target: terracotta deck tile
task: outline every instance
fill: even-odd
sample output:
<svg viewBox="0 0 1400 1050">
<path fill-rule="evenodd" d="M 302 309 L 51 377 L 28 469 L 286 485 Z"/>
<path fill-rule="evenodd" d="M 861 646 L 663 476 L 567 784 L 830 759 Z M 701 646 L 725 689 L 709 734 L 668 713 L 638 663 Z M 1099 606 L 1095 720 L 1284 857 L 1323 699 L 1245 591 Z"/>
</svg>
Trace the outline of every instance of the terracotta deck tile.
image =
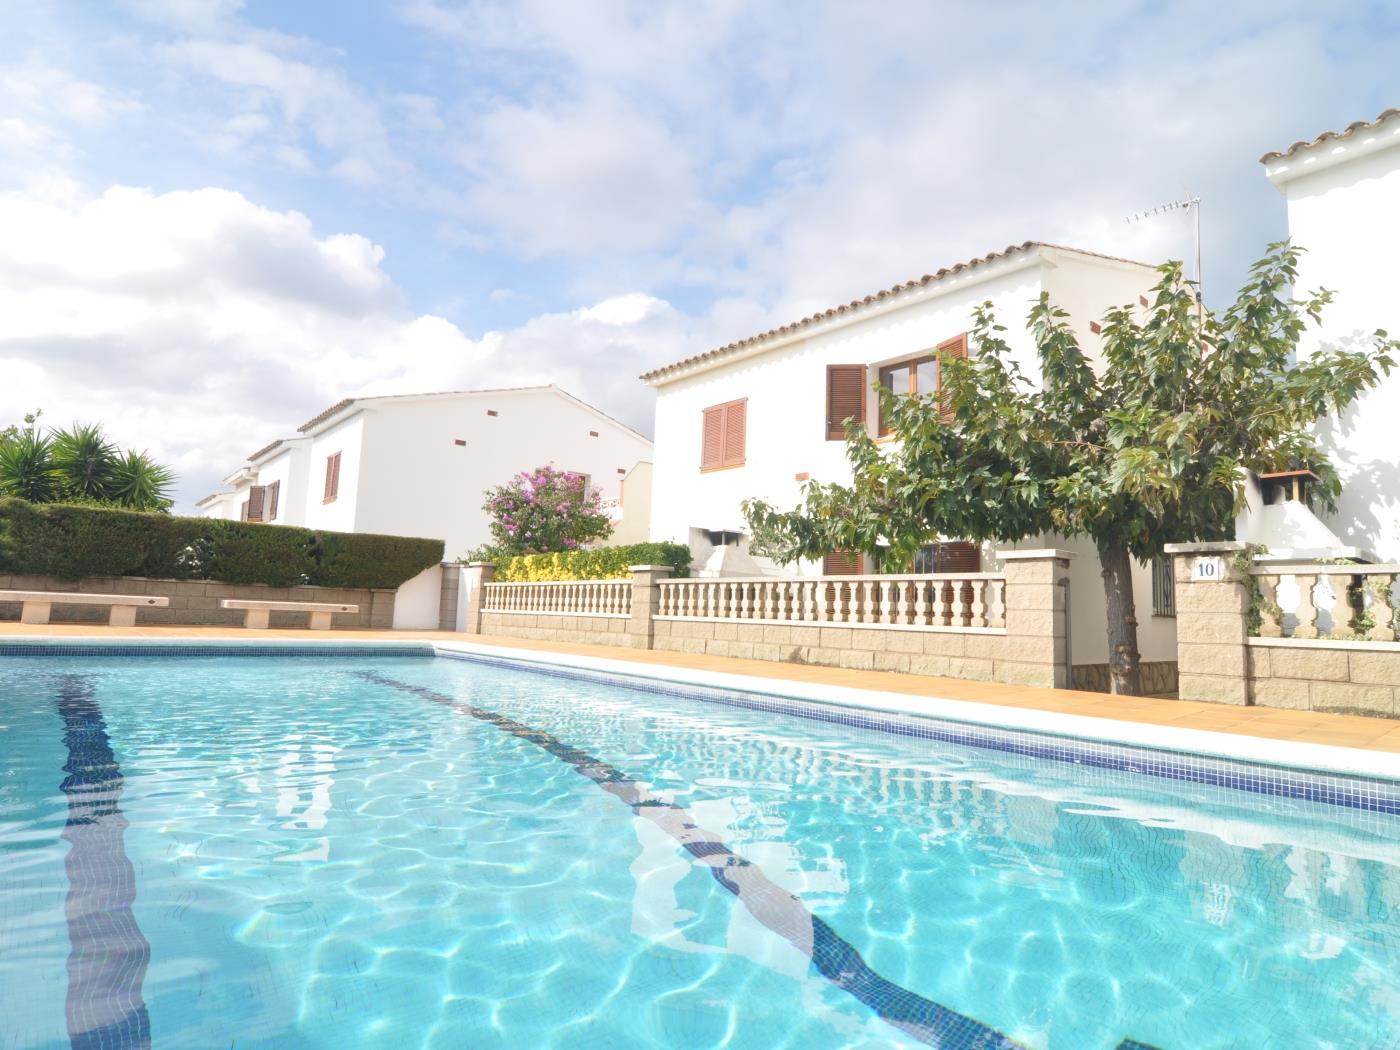
<svg viewBox="0 0 1400 1050">
<path fill-rule="evenodd" d="M 1069 690 L 1054 690 L 876 671 L 866 671 L 657 651 L 634 651 L 615 647 L 547 642 L 429 630 L 409 631 L 271 629 L 253 632 L 239 627 L 148 627 L 114 628 L 100 624 L 28 625 L 0 622 L 0 636 L 117 637 L 314 641 L 337 640 L 455 641 L 521 650 L 580 655 L 632 663 L 743 675 L 760 680 L 755 686 L 779 689 L 786 680 L 1023 708 L 1174 728 L 1187 728 L 1240 734 L 1266 739 L 1325 744 L 1400 753 L 1400 721 L 1321 712 L 1231 706 L 1167 699 L 1113 697 L 1106 694 Z"/>
</svg>

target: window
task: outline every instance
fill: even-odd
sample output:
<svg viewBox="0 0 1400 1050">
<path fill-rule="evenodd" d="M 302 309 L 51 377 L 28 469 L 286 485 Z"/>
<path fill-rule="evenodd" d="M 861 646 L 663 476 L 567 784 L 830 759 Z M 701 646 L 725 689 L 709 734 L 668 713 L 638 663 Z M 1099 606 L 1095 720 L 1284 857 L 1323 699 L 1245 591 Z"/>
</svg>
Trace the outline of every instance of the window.
<svg viewBox="0 0 1400 1050">
<path fill-rule="evenodd" d="M 968 573 L 981 571 L 980 557 L 982 552 L 977 544 L 965 541 L 952 541 L 926 545 L 916 552 L 913 565 L 913 573 Z"/>
<path fill-rule="evenodd" d="M 1154 616 L 1176 617 L 1173 566 L 1172 557 L 1159 557 L 1152 561 L 1152 599 Z"/>
<path fill-rule="evenodd" d="M 747 399 L 741 399 L 708 408 L 703 411 L 702 430 L 702 470 L 712 470 L 744 465 L 745 459 L 746 429 L 746 411 Z"/>
<path fill-rule="evenodd" d="M 963 333 L 936 346 L 933 352 L 883 366 L 879 370 L 879 381 L 882 386 L 896 396 L 928 396 L 938 392 L 941 385 L 939 356 L 943 354 L 956 358 L 967 357 L 967 335 Z M 888 436 L 891 431 L 886 421 L 881 419 L 878 436 Z"/>
<path fill-rule="evenodd" d="M 280 486 L 280 480 L 271 483 L 267 488 L 266 503 L 267 507 L 266 520 L 270 522 L 277 518 L 279 508 Z"/>
<path fill-rule="evenodd" d="M 867 366 L 858 365 L 827 365 L 826 417 L 826 440 L 845 440 L 845 420 L 852 419 L 858 423 L 864 423 L 866 418 Z"/>
<path fill-rule="evenodd" d="M 862 557 L 858 552 L 844 551 L 835 551 L 823 557 L 822 576 L 839 576 L 860 575 L 862 571 Z"/>
<path fill-rule="evenodd" d="M 879 382 L 887 390 L 897 396 L 916 396 L 934 393 L 938 387 L 938 361 L 932 354 L 881 367 L 879 371 Z M 880 437 L 891 433 L 887 421 L 882 418 L 879 430 Z"/>
<path fill-rule="evenodd" d="M 337 499 L 341 459 L 341 453 L 337 452 L 327 457 L 326 462 L 323 503 L 331 503 Z"/>
<path fill-rule="evenodd" d="M 247 502 L 245 520 L 252 522 L 260 522 L 264 520 L 264 512 L 266 505 L 267 486 L 252 486 L 249 491 L 249 498 Z"/>
</svg>

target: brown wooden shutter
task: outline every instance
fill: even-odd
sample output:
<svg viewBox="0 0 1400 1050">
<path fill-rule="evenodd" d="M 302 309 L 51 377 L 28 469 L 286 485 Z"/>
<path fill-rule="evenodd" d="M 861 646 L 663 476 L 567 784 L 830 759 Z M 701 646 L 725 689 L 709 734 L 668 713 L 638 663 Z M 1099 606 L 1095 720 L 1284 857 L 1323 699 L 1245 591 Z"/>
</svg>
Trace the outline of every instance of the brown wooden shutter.
<svg viewBox="0 0 1400 1050">
<path fill-rule="evenodd" d="M 249 501 L 246 500 L 241 503 L 240 510 L 240 521 L 247 521 L 249 512 Z"/>
<path fill-rule="evenodd" d="M 936 349 L 941 355 L 955 359 L 963 359 L 968 357 L 968 338 L 967 333 L 963 333 L 938 345 Z M 940 404 L 942 413 L 946 419 L 951 416 L 952 412 L 947 400 L 942 393 L 942 382 L 943 378 L 942 357 L 939 358 L 939 370 Z M 946 570 L 950 571 L 978 571 L 976 570 Z"/>
<path fill-rule="evenodd" d="M 266 486 L 252 486 L 249 491 L 248 506 L 246 520 L 253 522 L 262 522 L 266 499 Z"/>
<path fill-rule="evenodd" d="M 746 399 L 742 399 L 725 405 L 723 466 L 737 466 L 745 463 L 746 439 Z"/>
<path fill-rule="evenodd" d="M 823 557 L 822 575 L 826 576 L 861 575 L 861 557 L 859 553 L 847 551 L 835 551 Z"/>
<path fill-rule="evenodd" d="M 725 406 L 717 406 L 703 410 L 702 455 L 701 469 L 713 469 L 722 466 L 724 447 L 724 424 Z"/>
<path fill-rule="evenodd" d="M 323 502 L 333 502 L 338 496 L 338 487 L 340 468 L 341 453 L 337 452 L 327 457 Z"/>
<path fill-rule="evenodd" d="M 969 573 L 981 571 L 980 557 L 981 553 L 980 547 L 976 544 L 964 541 L 939 543 L 935 555 L 935 573 Z"/>
<path fill-rule="evenodd" d="M 280 479 L 267 487 L 267 507 L 266 520 L 271 521 L 276 519 L 279 507 L 280 487 Z"/>
<path fill-rule="evenodd" d="M 858 423 L 865 423 L 867 368 L 863 365 L 827 365 L 826 421 L 826 440 L 842 440 L 845 436 L 845 419 L 852 418 Z"/>
</svg>

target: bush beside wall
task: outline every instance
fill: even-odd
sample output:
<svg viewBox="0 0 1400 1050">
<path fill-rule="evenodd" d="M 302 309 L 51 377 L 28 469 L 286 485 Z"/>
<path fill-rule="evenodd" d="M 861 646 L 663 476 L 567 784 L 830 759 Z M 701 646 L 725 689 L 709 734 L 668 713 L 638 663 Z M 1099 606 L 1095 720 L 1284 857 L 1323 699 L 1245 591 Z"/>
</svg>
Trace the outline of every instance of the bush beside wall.
<svg viewBox="0 0 1400 1050">
<path fill-rule="evenodd" d="M 439 540 L 318 531 L 295 527 L 183 517 L 65 504 L 36 505 L 17 499 L 0 499 L 0 571 L 76 580 L 92 576 L 139 576 L 158 579 L 223 581 L 227 583 L 393 589 L 442 560 L 444 544 Z"/>
<path fill-rule="evenodd" d="M 688 576 L 692 553 L 686 545 L 675 543 L 642 543 L 548 554 L 524 555 L 501 559 L 496 565 L 495 579 L 502 582 L 538 582 L 542 581 L 624 579 L 630 577 L 629 566 L 645 564 L 671 566 L 675 578 Z"/>
</svg>

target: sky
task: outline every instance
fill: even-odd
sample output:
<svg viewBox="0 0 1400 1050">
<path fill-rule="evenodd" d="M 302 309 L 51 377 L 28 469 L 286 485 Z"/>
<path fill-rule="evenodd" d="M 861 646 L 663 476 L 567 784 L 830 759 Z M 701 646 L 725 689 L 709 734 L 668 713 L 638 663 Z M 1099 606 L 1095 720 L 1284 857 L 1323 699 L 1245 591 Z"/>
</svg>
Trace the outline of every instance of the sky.
<svg viewBox="0 0 1400 1050">
<path fill-rule="evenodd" d="M 1258 156 L 1400 104 L 1400 4 L 1312 2 L 825 3 L 385 0 L 128 0 L 116 3 L 0 0 L 0 427 L 39 407 L 53 425 L 100 420 L 120 446 L 147 449 L 179 472 L 177 509 L 188 510 L 256 450 L 345 396 L 556 383 L 649 435 L 655 398 L 638 373 L 1015 242 L 1037 239 L 1151 261 L 1191 257 L 1190 221 L 1180 212 L 1129 224 L 1126 215 L 1192 194 L 1201 196 L 1206 299 L 1225 302 L 1269 242 L 1287 236 L 1283 200 L 1264 178 Z"/>
</svg>

